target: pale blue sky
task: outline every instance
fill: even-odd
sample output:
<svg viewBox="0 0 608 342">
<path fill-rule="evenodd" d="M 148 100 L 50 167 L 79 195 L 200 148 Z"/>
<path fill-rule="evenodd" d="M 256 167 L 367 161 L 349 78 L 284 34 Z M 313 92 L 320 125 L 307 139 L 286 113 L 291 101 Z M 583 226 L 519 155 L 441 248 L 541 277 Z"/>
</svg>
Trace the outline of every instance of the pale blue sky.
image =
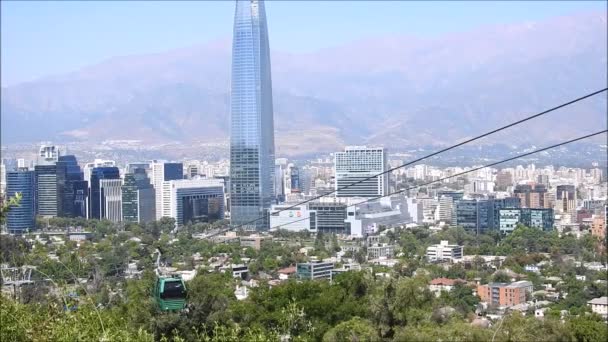
<svg viewBox="0 0 608 342">
<path fill-rule="evenodd" d="M 43 1 L 1 1 L 1 50 L 2 86 L 10 85 L 44 76 L 75 70 L 114 56 L 156 52 L 199 44 L 219 38 L 229 38 L 232 30 L 233 1 Z M 593 10 L 606 10 L 606 1 L 576 1 L 466 2 L 362 1 L 293 1 L 267 1 L 266 5 L 272 49 L 293 52 L 303 52 L 338 45 L 354 40 L 387 34 L 407 34 L 421 36 L 438 35 L 449 32 L 465 31 L 479 26 L 535 20 Z"/>
</svg>

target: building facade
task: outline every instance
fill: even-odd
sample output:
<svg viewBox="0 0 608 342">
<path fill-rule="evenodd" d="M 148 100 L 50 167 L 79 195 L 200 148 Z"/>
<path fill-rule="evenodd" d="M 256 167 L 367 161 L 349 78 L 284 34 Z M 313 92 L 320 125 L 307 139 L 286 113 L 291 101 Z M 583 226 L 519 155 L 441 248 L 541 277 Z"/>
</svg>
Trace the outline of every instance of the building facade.
<svg viewBox="0 0 608 342">
<path fill-rule="evenodd" d="M 335 153 L 335 188 L 337 197 L 362 197 L 366 198 L 382 196 L 388 193 L 388 173 L 379 175 L 387 170 L 387 160 L 385 148 L 369 148 L 365 146 L 347 146 L 344 151 Z"/>
<path fill-rule="evenodd" d="M 168 200 L 163 198 L 163 183 L 167 181 L 180 180 L 184 178 L 183 173 L 183 163 L 173 163 L 161 161 L 152 161 L 150 164 L 150 178 L 155 191 L 155 207 L 156 220 L 158 220 L 164 216 L 169 216 L 169 214 L 163 212 L 163 202 Z"/>
<path fill-rule="evenodd" d="M 509 283 L 490 283 L 486 285 L 478 285 L 477 290 L 478 295 L 482 301 L 491 304 L 508 307 L 524 303 L 526 302 L 526 295 L 532 293 L 533 289 L 533 284 L 528 281 L 519 281 L 508 284 Z"/>
<path fill-rule="evenodd" d="M 444 240 L 445 241 L 440 241 L 440 244 L 432 245 L 428 247 L 426 252 L 426 256 L 429 261 L 439 261 L 441 262 L 446 261 L 453 262 L 462 259 L 463 255 L 463 246 L 455 245 L 450 245 L 449 242 Z"/>
<path fill-rule="evenodd" d="M 101 217 L 114 222 L 118 222 L 122 221 L 122 179 L 100 179 L 101 209 Z"/>
<path fill-rule="evenodd" d="M 501 233 L 511 233 L 517 226 L 519 224 L 529 227 L 539 228 L 545 231 L 549 231 L 553 229 L 554 225 L 554 216 L 553 209 L 537 208 L 521 208 L 517 209 L 499 209 L 499 224 Z"/>
<path fill-rule="evenodd" d="M 39 215 L 45 217 L 52 217 L 63 216 L 62 210 L 63 208 L 63 199 L 65 187 L 66 170 L 64 165 L 58 165 L 54 163 L 53 164 L 41 165 L 36 165 L 34 169 L 35 175 L 36 212 Z"/>
<path fill-rule="evenodd" d="M 146 223 L 156 220 L 156 206 L 155 201 L 156 197 L 156 193 L 146 174 L 144 169 L 140 168 L 134 168 L 132 173 L 125 174 L 122 190 L 122 209 L 123 221 L 128 222 Z"/>
<path fill-rule="evenodd" d="M 237 1 L 235 10 L 232 55 L 231 94 L 230 183 L 230 204 L 231 224 L 242 226 L 247 229 L 265 230 L 269 228 L 268 219 L 258 219 L 265 216 L 271 205 L 275 194 L 274 188 L 275 156 L 271 67 L 267 26 L 264 2 L 260 0 Z"/>
<path fill-rule="evenodd" d="M 21 234 L 29 230 L 35 229 L 35 179 L 34 172 L 26 169 L 22 169 L 15 171 L 10 171 L 6 173 L 7 181 L 6 195 L 9 200 L 17 194 L 21 194 L 21 198 L 19 206 L 11 207 L 6 216 L 6 226 L 9 234 Z"/>
<path fill-rule="evenodd" d="M 296 264 L 296 273 L 297 279 L 302 280 L 312 280 L 323 279 L 332 280 L 332 271 L 334 268 L 334 263 L 328 262 L 310 262 L 308 263 L 300 263 Z"/>
<path fill-rule="evenodd" d="M 174 218 L 176 223 L 176 227 L 180 227 L 187 223 L 206 222 L 212 222 L 224 218 L 224 183 L 222 179 L 206 179 L 197 178 L 189 180 L 176 180 L 168 181 L 163 183 L 163 191 L 169 200 L 162 206 L 168 205 L 168 217 Z"/>
<path fill-rule="evenodd" d="M 105 218 L 103 198 L 101 188 L 101 180 L 108 179 L 120 180 L 119 168 L 115 167 L 96 167 L 91 170 L 89 200 L 89 208 L 88 210 L 89 214 L 88 218 L 93 219 L 100 219 Z"/>
</svg>

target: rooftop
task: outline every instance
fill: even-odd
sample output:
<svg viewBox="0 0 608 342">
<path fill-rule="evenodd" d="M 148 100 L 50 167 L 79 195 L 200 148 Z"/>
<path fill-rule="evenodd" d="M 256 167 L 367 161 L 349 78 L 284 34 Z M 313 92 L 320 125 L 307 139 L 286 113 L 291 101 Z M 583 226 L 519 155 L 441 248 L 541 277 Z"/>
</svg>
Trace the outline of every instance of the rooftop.
<svg viewBox="0 0 608 342">
<path fill-rule="evenodd" d="M 606 296 L 603 297 L 595 298 L 589 301 L 588 300 L 588 304 L 597 305 L 608 305 L 608 297 Z"/>
</svg>

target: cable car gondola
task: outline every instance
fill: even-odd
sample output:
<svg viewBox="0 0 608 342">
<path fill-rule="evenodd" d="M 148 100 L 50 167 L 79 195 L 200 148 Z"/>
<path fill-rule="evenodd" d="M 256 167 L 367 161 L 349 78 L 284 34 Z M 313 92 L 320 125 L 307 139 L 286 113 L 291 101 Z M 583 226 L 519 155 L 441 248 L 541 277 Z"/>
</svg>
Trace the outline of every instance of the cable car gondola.
<svg viewBox="0 0 608 342">
<path fill-rule="evenodd" d="M 185 309 L 186 305 L 187 292 L 185 282 L 180 275 L 166 275 L 161 271 L 160 262 L 161 253 L 157 248 L 158 255 L 156 265 L 156 281 L 154 289 L 154 298 L 160 310 L 165 311 L 172 311 Z"/>
</svg>

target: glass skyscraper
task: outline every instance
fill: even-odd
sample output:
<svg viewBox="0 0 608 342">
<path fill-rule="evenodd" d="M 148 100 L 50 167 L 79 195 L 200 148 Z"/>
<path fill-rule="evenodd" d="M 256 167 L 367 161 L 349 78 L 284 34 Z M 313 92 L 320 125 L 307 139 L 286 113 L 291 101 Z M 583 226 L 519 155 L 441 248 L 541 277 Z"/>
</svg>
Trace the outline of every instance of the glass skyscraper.
<svg viewBox="0 0 608 342">
<path fill-rule="evenodd" d="M 245 225 L 245 228 L 261 230 L 268 228 L 268 219 L 253 221 L 266 215 L 274 196 L 274 133 L 271 70 L 267 24 L 263 1 L 254 0 L 236 1 L 233 37 L 231 92 L 230 201 L 231 224 L 236 225 Z"/>
<path fill-rule="evenodd" d="M 10 234 L 21 234 L 26 231 L 35 229 L 35 181 L 34 172 L 26 169 L 19 169 L 21 170 L 7 172 L 6 176 L 7 180 L 7 188 L 6 193 L 8 200 L 20 193 L 22 197 L 18 206 L 14 206 L 8 211 L 6 223 L 7 229 Z"/>
</svg>

